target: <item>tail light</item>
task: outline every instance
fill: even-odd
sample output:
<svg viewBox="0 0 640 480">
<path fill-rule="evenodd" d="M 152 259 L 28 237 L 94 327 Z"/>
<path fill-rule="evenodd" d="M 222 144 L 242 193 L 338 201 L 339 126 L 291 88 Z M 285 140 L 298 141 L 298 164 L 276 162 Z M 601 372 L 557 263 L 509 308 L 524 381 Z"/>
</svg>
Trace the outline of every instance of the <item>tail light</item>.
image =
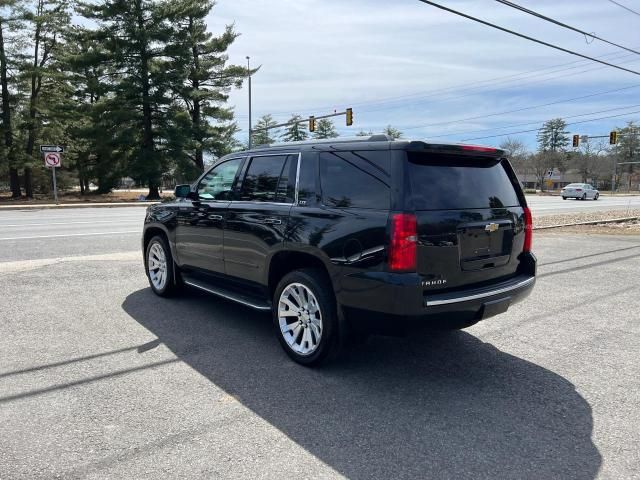
<svg viewBox="0 0 640 480">
<path fill-rule="evenodd" d="M 525 232 L 525 236 L 524 243 L 523 252 L 531 252 L 532 242 L 533 228 L 532 215 L 528 206 L 524 208 Z"/>
<path fill-rule="evenodd" d="M 578 192 L 581 192 L 583 190 L 579 188 L 575 190 Z"/>
<path fill-rule="evenodd" d="M 405 272 L 416 271 L 417 267 L 417 220 L 415 215 L 411 214 L 393 214 L 391 224 L 391 235 L 389 253 L 389 269 L 396 272 Z"/>
</svg>

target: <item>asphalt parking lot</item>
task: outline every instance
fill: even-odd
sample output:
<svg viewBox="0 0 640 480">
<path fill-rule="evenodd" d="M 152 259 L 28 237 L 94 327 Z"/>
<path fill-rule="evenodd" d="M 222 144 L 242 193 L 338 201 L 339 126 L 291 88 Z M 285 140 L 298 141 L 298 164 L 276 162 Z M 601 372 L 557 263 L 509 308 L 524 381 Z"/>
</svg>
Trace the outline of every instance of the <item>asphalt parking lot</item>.
<svg viewBox="0 0 640 480">
<path fill-rule="evenodd" d="M 535 235 L 534 246 L 540 261 L 538 284 L 529 300 L 466 331 L 448 334 L 421 333 L 402 338 L 375 337 L 353 347 L 341 360 L 317 371 L 293 364 L 275 341 L 268 316 L 192 291 L 177 299 L 159 299 L 150 292 L 142 267 L 137 218 L 119 218 L 128 211 L 103 210 L 103 215 L 116 215 L 90 236 L 63 236 L 14 233 L 0 234 L 0 344 L 0 479 L 66 478 L 381 478 L 484 478 L 553 479 L 638 478 L 640 470 L 640 311 L 640 236 L 575 235 L 556 232 Z M 8 232 L 15 220 L 0 215 L 3 232 Z M 51 217 L 32 218 L 31 223 L 47 223 Z M 72 234 L 81 224 L 64 229 Z"/>
</svg>

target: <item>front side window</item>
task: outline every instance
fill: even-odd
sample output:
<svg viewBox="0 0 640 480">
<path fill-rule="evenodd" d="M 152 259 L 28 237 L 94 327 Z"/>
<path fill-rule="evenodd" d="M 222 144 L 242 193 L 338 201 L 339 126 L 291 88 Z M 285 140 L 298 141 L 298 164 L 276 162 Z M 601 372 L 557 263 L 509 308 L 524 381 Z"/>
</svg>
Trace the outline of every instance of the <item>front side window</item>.
<svg viewBox="0 0 640 480">
<path fill-rule="evenodd" d="M 198 186 L 198 195 L 201 200 L 229 200 L 231 196 L 233 185 L 238 169 L 242 163 L 242 159 L 233 159 L 220 164 L 216 166 L 202 178 Z"/>
<path fill-rule="evenodd" d="M 275 156 L 252 157 L 240 191 L 240 200 L 245 201 L 289 203 L 294 202 L 295 176 L 295 170 L 297 166 L 297 155 L 279 155 Z"/>
</svg>

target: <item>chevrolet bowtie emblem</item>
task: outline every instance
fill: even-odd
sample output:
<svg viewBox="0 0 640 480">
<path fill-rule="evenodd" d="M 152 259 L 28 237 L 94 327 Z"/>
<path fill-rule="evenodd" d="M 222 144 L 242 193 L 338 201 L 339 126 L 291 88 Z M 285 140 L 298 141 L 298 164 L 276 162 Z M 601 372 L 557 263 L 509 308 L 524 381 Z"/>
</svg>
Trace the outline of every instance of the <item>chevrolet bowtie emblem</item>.
<svg viewBox="0 0 640 480">
<path fill-rule="evenodd" d="M 498 230 L 499 229 L 499 225 L 495 223 L 490 223 L 485 226 L 485 231 L 492 233 Z"/>
</svg>

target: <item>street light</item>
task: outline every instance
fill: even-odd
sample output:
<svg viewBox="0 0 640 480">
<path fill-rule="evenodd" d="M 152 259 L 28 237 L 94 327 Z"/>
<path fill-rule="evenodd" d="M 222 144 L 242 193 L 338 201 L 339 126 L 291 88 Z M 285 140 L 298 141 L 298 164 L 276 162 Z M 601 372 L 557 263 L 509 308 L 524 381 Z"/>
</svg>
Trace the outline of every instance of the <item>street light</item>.
<svg viewBox="0 0 640 480">
<path fill-rule="evenodd" d="M 246 55 L 248 74 L 249 78 L 248 79 L 249 103 L 249 135 L 248 146 L 250 150 L 252 147 L 252 83 L 250 67 L 250 57 Z"/>
</svg>

